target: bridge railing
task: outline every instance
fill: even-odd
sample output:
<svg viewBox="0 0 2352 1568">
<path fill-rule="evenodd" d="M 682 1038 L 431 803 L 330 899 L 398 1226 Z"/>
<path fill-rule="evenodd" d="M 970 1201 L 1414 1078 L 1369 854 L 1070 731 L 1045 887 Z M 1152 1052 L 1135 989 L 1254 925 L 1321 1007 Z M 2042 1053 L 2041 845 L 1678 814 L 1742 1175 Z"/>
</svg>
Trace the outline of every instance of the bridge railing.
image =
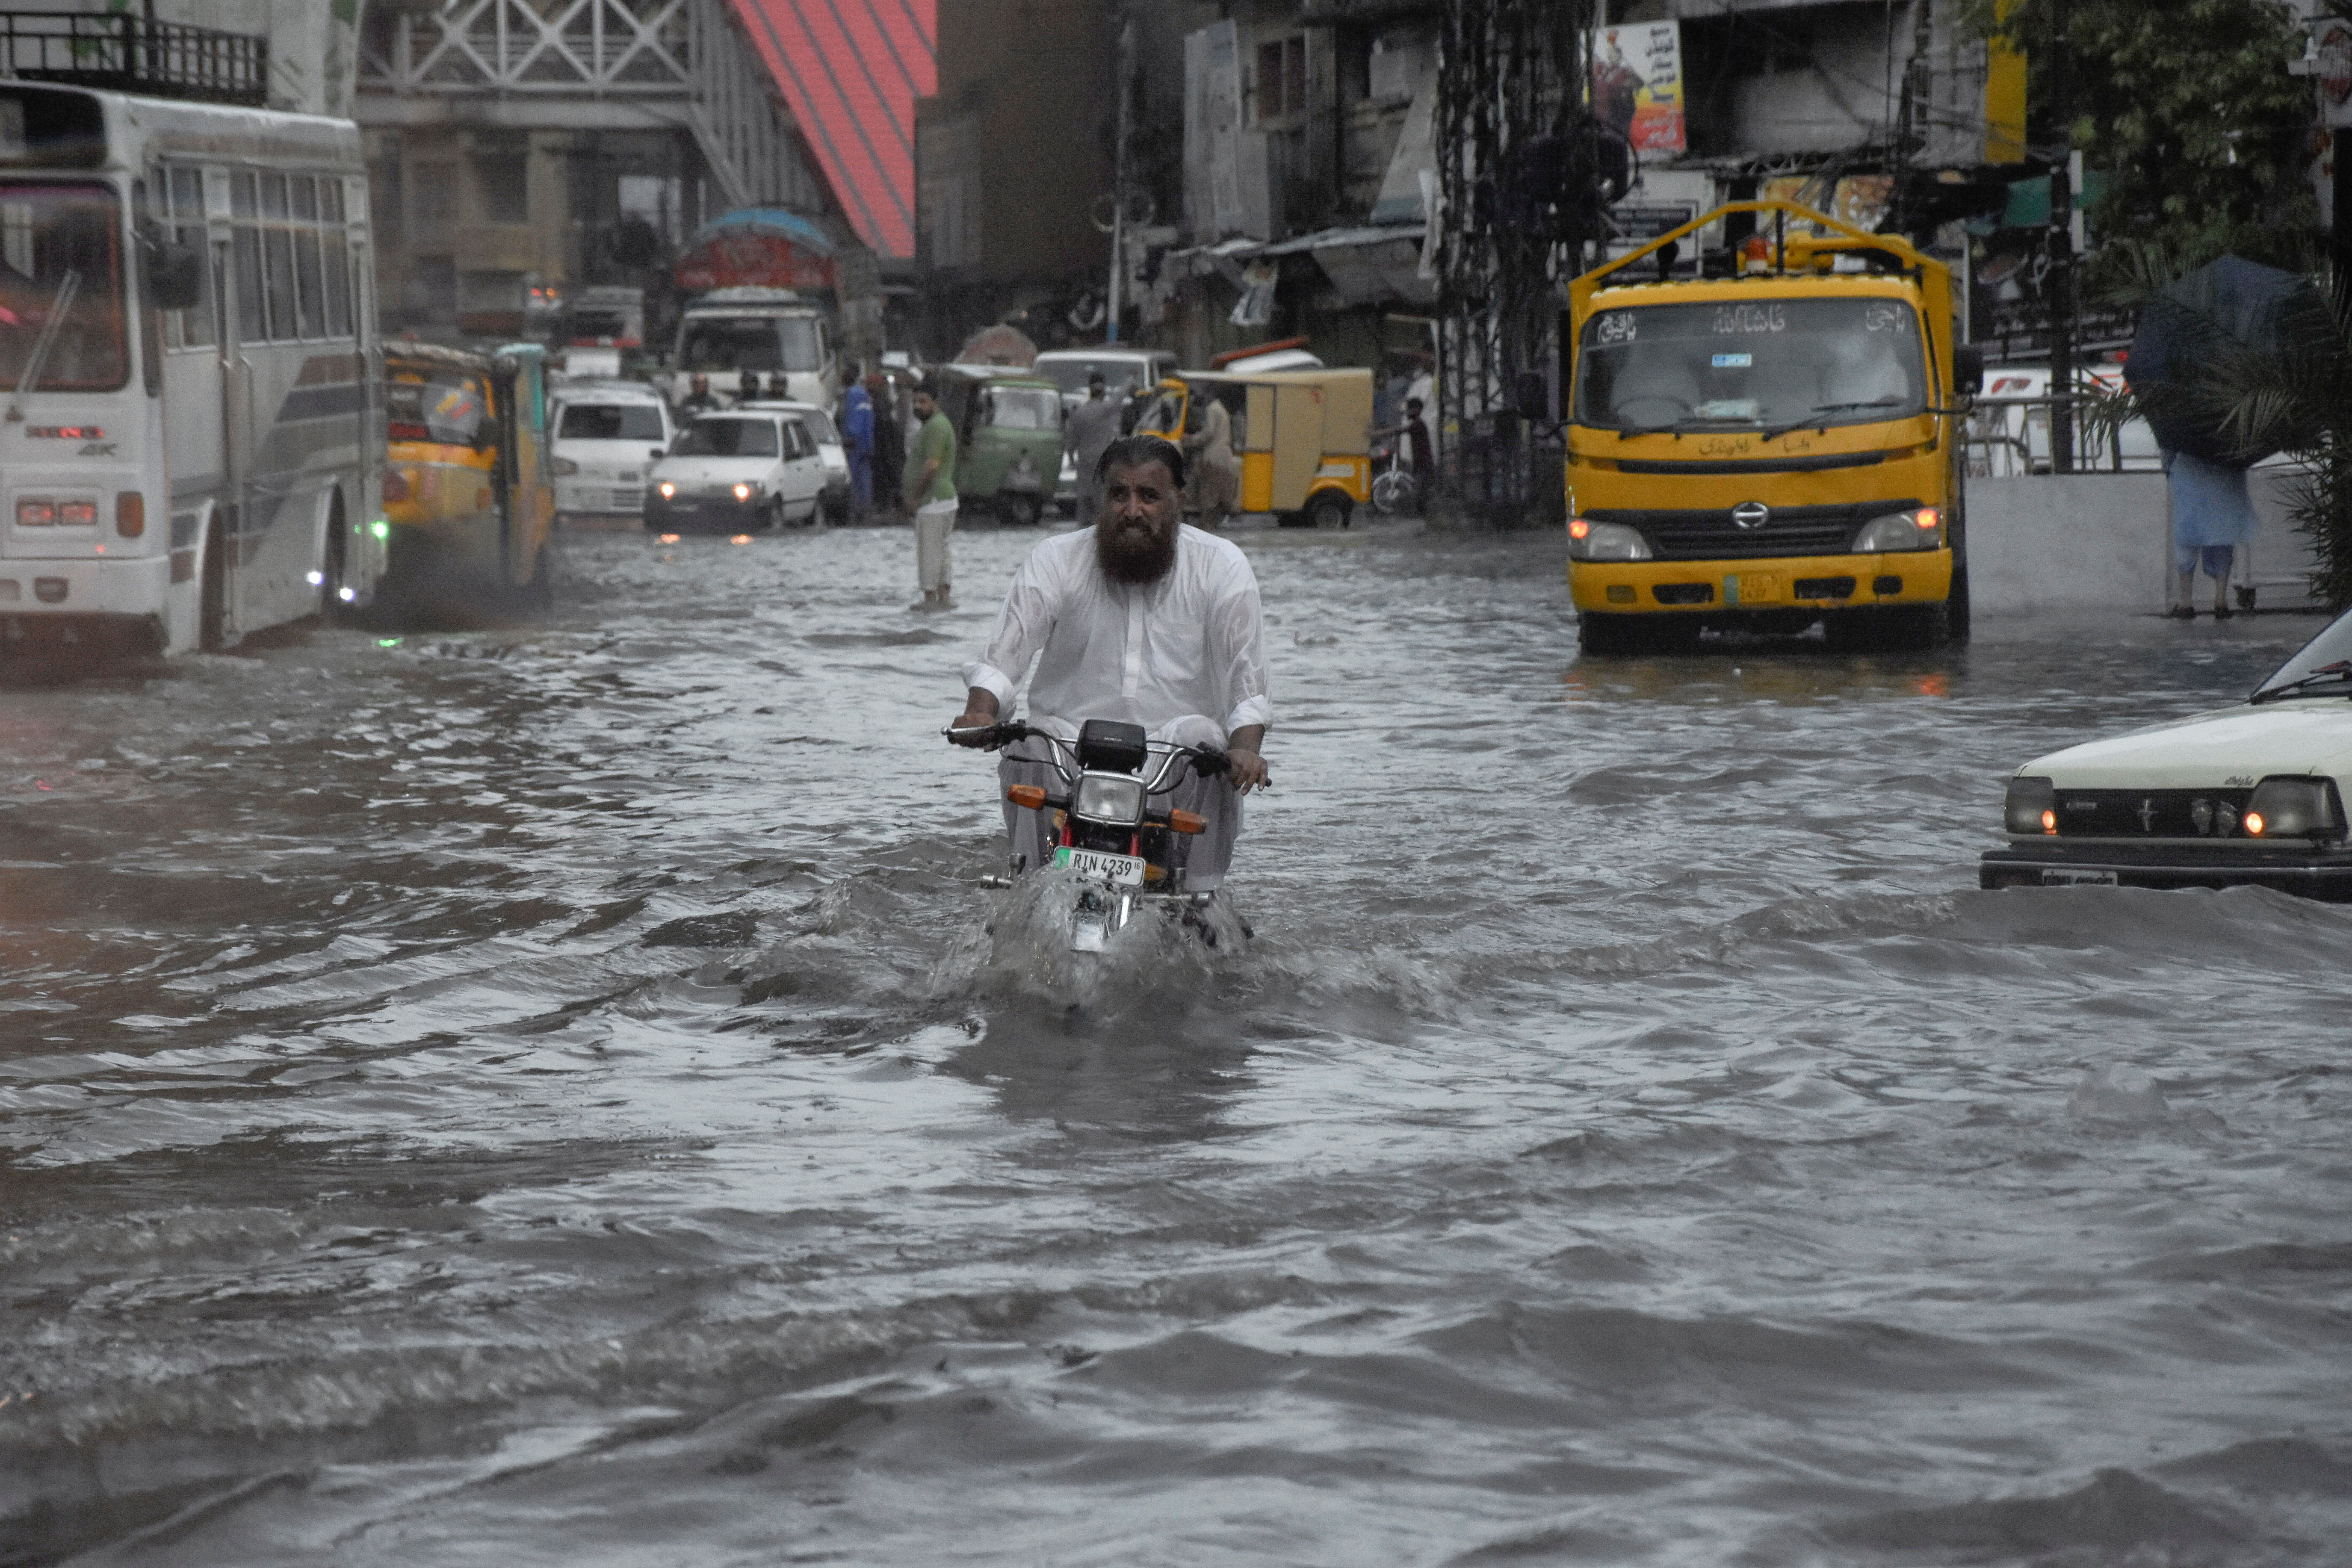
<svg viewBox="0 0 2352 1568">
<path fill-rule="evenodd" d="M 148 21 L 139 16 L 0 11 L 0 76 L 149 95 L 259 107 L 268 103 L 269 74 L 268 38 L 186 25 Z"/>
</svg>

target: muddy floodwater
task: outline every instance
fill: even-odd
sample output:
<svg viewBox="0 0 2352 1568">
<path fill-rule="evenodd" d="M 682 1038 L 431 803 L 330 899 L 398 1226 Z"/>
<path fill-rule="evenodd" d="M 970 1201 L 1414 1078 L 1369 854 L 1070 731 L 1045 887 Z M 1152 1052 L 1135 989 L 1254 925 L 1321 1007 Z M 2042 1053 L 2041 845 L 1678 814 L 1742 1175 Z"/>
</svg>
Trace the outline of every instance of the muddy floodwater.
<svg viewBox="0 0 2352 1568">
<path fill-rule="evenodd" d="M 1255 940 L 1213 952 L 1147 931 L 1081 973 L 982 878 L 1000 868 L 992 767 L 938 739 L 1008 574 L 1039 533 L 960 534 L 956 610 L 915 614 L 909 531 L 804 531 L 750 542 L 571 536 L 546 620 L 471 631 L 299 630 L 242 654 L 0 693 L 0 1563 L 520 1565 L 1875 1564 L 2300 1564 L 2335 1560 L 2352 1528 L 2352 1157 L 2344 911 L 2266 892 L 1976 891 L 2007 771 L 2054 744 L 2237 700 L 2317 622 L 1987 624 L 1965 651 L 1872 659 L 1771 647 L 1588 666 L 1576 658 L 1556 534 L 1454 539 L 1403 529 L 1242 534 L 1265 588 L 1279 718 L 1230 887 Z"/>
</svg>

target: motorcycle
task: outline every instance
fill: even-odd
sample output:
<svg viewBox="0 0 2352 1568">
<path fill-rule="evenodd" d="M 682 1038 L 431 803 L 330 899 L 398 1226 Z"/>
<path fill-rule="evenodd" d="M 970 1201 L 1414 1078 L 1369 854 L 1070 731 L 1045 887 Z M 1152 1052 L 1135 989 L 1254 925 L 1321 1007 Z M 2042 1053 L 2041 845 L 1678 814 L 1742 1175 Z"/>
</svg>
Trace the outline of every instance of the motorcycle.
<svg viewBox="0 0 2352 1568">
<path fill-rule="evenodd" d="M 1005 798 L 1024 810 L 1054 813 L 1046 824 L 1054 868 L 1072 873 L 1077 885 L 1069 946 L 1075 952 L 1101 952 L 1114 934 L 1150 907 L 1198 926 L 1213 946 L 1214 933 L 1196 918 L 1215 894 L 1188 890 L 1184 874 L 1190 838 L 1208 826 L 1203 816 L 1180 809 L 1152 810 L 1153 797 L 1169 795 L 1190 775 L 1213 778 L 1227 773 L 1230 759 L 1223 751 L 1151 741 L 1139 724 L 1094 719 L 1084 722 L 1075 742 L 1019 721 L 947 731 L 949 738 L 969 745 L 977 740 L 991 750 L 1032 738 L 1048 744 L 1048 759 L 1064 784 L 1059 795 L 1036 784 L 1008 786 Z M 1031 869 L 1025 855 L 1015 854 L 1013 869 L 1016 877 Z"/>
<path fill-rule="evenodd" d="M 1417 476 L 1404 466 L 1401 443 L 1387 443 L 1374 448 L 1371 457 L 1375 475 L 1370 492 L 1375 510 L 1382 515 L 1397 515 L 1415 508 L 1419 499 Z"/>
</svg>

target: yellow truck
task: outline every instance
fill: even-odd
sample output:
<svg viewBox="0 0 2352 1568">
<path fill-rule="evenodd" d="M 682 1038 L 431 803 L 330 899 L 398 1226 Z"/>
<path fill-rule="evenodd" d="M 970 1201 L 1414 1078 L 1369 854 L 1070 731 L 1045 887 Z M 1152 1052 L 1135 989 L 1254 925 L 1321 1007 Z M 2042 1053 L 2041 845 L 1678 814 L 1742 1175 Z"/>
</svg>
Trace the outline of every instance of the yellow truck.
<svg viewBox="0 0 2352 1568">
<path fill-rule="evenodd" d="M 1568 580 L 1583 649 L 1601 655 L 1695 647 L 1703 627 L 1797 634 L 1820 622 L 1833 647 L 1922 648 L 1967 638 L 1969 608 L 1960 416 L 1982 374 L 1981 352 L 1956 342 L 1951 272 L 1898 237 L 1871 234 L 1790 202 L 1734 202 L 1575 279 L 1570 289 L 1573 353 L 1567 434 Z M 1657 252 L 1733 213 L 1757 214 L 1757 235 L 1740 248 L 1737 276 L 1675 280 L 1640 265 Z"/>
<path fill-rule="evenodd" d="M 1373 411 L 1371 371 L 1360 368 L 1323 368 L 1244 374 L 1184 370 L 1163 381 L 1142 407 L 1133 429 L 1178 442 L 1200 429 L 1205 399 L 1223 403 L 1231 421 L 1234 448 L 1240 463 L 1239 511 L 1276 513 L 1285 526 L 1347 527 L 1355 506 L 1370 502 L 1370 434 Z"/>
</svg>

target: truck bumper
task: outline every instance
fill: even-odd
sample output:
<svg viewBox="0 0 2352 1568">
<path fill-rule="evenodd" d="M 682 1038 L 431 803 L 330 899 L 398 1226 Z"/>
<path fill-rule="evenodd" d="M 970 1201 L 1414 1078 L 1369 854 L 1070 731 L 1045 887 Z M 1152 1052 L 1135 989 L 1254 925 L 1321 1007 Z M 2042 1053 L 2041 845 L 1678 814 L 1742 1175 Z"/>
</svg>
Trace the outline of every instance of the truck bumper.
<svg viewBox="0 0 2352 1568">
<path fill-rule="evenodd" d="M 1950 595 L 1954 566 L 1951 550 L 1737 560 L 1610 563 L 1569 562 L 1566 575 L 1576 608 L 1614 614 L 1653 613 L 1725 616 L 1727 613 L 1798 611 L 1817 615 L 1852 607 L 1941 603 Z"/>
</svg>

